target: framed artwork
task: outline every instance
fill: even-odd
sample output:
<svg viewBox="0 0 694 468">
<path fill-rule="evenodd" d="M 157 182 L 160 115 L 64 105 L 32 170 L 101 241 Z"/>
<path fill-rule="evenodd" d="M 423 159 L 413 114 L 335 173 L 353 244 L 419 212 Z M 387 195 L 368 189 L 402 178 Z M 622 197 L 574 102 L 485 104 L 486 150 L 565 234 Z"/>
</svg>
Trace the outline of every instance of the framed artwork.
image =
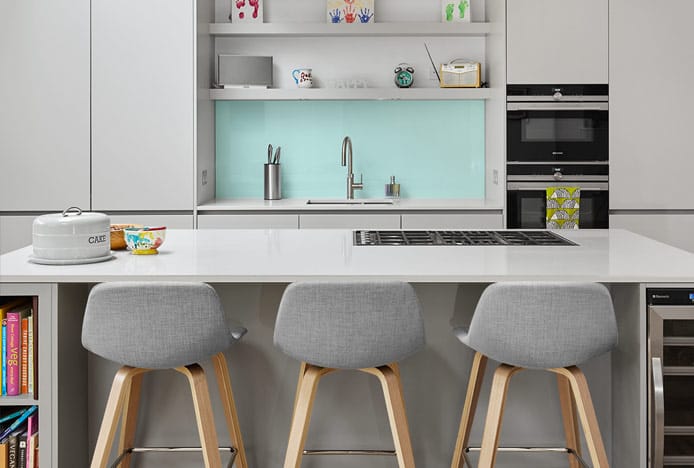
<svg viewBox="0 0 694 468">
<path fill-rule="evenodd" d="M 263 0 L 232 0 L 232 8 L 230 18 L 232 23 L 263 23 Z"/>
<path fill-rule="evenodd" d="M 442 0 L 441 5 L 441 14 L 442 22 L 446 23 L 459 22 L 470 22 L 471 15 L 470 4 L 471 0 Z"/>
<path fill-rule="evenodd" d="M 375 23 L 374 8 L 374 4 L 375 0 L 327 0 L 327 23 Z"/>
</svg>

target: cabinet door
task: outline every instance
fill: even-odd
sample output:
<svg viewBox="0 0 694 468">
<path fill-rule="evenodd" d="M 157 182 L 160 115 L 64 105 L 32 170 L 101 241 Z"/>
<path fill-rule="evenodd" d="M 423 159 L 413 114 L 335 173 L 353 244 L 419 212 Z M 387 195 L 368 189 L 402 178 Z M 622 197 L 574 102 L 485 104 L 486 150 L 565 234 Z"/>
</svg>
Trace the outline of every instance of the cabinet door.
<svg viewBox="0 0 694 468">
<path fill-rule="evenodd" d="M 694 214 L 683 214 L 653 213 L 651 214 L 619 214 L 610 216 L 610 227 L 624 229 L 694 253 L 694 236 L 691 235 L 694 230 Z"/>
<path fill-rule="evenodd" d="M 468 214 L 402 214 L 402 229 L 422 229 L 426 230 L 439 229 L 499 229 L 503 228 L 503 218 L 501 213 L 472 213 Z"/>
<path fill-rule="evenodd" d="M 92 190 L 93 210 L 192 210 L 194 205 L 194 63 L 194 9 L 192 0 L 92 0 Z"/>
<path fill-rule="evenodd" d="M 694 193 L 692 189 L 692 174 L 694 170 L 694 159 L 692 155 L 692 111 L 694 107 L 694 95 L 691 88 L 691 78 L 694 73 L 694 62 L 691 49 L 692 37 L 691 20 L 694 16 L 694 2 L 687 0 L 673 0 L 657 7 L 654 3 L 644 0 L 610 0 L 610 203 L 611 209 L 694 209 Z"/>
<path fill-rule="evenodd" d="M 602 84 L 608 82 L 608 0 L 507 0 L 507 81 L 511 84 Z"/>
<path fill-rule="evenodd" d="M 300 215 L 300 228 L 305 229 L 309 228 L 324 229 L 336 228 L 339 229 L 400 229 L 400 214 L 346 214 L 314 214 Z"/>
<path fill-rule="evenodd" d="M 239 215 L 202 215 L 198 216 L 198 229 L 297 229 L 299 226 L 299 216 L 295 214 L 241 214 Z"/>
<path fill-rule="evenodd" d="M 90 157 L 89 136 L 89 24 L 90 0 L 54 0 L 48 1 L 30 0 L 14 1 L 0 1 L 0 211 L 61 211 L 71 205 L 89 209 L 89 161 Z"/>
<path fill-rule="evenodd" d="M 32 227 L 35 216 L 0 216 L 0 255 L 32 244 Z"/>
</svg>

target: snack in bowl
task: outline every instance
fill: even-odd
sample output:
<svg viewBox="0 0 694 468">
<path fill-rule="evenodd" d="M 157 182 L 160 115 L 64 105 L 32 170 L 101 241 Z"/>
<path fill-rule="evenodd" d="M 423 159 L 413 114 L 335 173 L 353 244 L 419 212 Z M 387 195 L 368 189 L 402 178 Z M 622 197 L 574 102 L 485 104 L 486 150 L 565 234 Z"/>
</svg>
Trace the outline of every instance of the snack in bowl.
<svg viewBox="0 0 694 468">
<path fill-rule="evenodd" d="M 110 246 L 111 250 L 123 250 L 127 248 L 124 236 L 124 229 L 129 228 L 140 228 L 144 227 L 140 224 L 110 224 Z"/>
<path fill-rule="evenodd" d="M 166 227 L 162 226 L 160 227 L 137 227 L 124 229 L 124 236 L 126 244 L 131 253 L 137 255 L 147 255 L 158 254 L 158 249 L 165 240 L 166 231 Z"/>
</svg>

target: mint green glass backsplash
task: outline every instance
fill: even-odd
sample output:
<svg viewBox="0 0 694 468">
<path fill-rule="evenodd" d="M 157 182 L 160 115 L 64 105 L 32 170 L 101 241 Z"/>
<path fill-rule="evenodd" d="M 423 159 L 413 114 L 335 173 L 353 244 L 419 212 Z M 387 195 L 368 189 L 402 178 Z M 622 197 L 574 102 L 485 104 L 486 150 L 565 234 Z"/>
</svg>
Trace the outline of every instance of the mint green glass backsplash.
<svg viewBox="0 0 694 468">
<path fill-rule="evenodd" d="M 352 138 L 354 151 L 354 171 L 356 180 L 364 173 L 364 190 L 355 192 L 355 198 L 384 198 L 384 186 L 393 174 L 401 185 L 401 198 L 484 198 L 485 144 L 485 101 L 218 101 L 216 107 L 216 198 L 263 198 L 263 165 L 267 160 L 267 145 L 281 146 L 282 198 L 345 198 L 347 169 L 340 165 L 342 140 L 347 134 Z"/>
</svg>

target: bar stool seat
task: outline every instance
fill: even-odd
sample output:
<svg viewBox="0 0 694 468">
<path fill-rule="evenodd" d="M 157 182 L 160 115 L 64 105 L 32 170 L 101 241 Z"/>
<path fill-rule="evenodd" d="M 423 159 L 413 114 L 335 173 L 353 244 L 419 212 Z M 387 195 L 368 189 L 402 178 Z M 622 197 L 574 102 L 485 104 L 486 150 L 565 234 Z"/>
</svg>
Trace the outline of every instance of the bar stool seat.
<svg viewBox="0 0 694 468">
<path fill-rule="evenodd" d="M 300 468 L 303 454 L 395 454 L 400 468 L 414 468 L 414 460 L 405 411 L 398 362 L 415 353 L 424 346 L 424 328 L 418 299 L 411 285 L 399 282 L 305 282 L 289 285 L 282 298 L 275 326 L 274 343 L 282 352 L 302 362 L 294 407 L 294 413 L 285 460 L 284 468 Z M 354 369 L 374 375 L 379 379 L 384 393 L 395 447 L 394 451 L 342 450 L 338 451 L 304 450 L 314 397 L 320 378 L 339 369 Z"/>
<path fill-rule="evenodd" d="M 201 283 L 152 282 L 148 283 L 124 282 L 100 283 L 91 290 L 86 307 L 82 331 L 82 342 L 84 347 L 95 354 L 122 365 L 114 378 L 91 465 L 92 468 L 106 468 L 118 422 L 122 419 L 118 458 L 111 466 L 129 467 L 132 453 L 166 450 L 159 448 L 134 448 L 134 437 L 143 375 L 153 369 L 174 369 L 188 378 L 193 398 L 199 434 L 202 448 L 190 450 L 201 450 L 206 468 L 221 468 L 221 460 L 205 373 L 199 362 L 212 358 L 232 444 L 227 450 L 232 452 L 232 460 L 238 468 L 248 468 L 233 397 L 227 363 L 223 353 L 246 333 L 245 328 L 227 323 L 218 295 L 211 286 Z"/>
<path fill-rule="evenodd" d="M 469 328 L 457 328 L 453 331 L 463 343 L 476 351 L 470 376 L 467 393 L 451 468 L 465 467 L 468 441 L 488 357 L 502 363 L 495 371 L 478 466 L 482 468 L 494 467 L 505 399 L 510 379 L 515 373 L 527 368 L 549 370 L 557 375 L 567 447 L 563 448 L 569 455 L 569 464 L 573 468 L 581 464 L 576 411 L 581 421 L 594 468 L 609 467 L 585 376 L 577 365 L 611 350 L 617 344 L 618 332 L 611 298 L 605 285 L 591 283 L 518 282 L 492 284 L 486 288 L 479 300 Z"/>
</svg>

